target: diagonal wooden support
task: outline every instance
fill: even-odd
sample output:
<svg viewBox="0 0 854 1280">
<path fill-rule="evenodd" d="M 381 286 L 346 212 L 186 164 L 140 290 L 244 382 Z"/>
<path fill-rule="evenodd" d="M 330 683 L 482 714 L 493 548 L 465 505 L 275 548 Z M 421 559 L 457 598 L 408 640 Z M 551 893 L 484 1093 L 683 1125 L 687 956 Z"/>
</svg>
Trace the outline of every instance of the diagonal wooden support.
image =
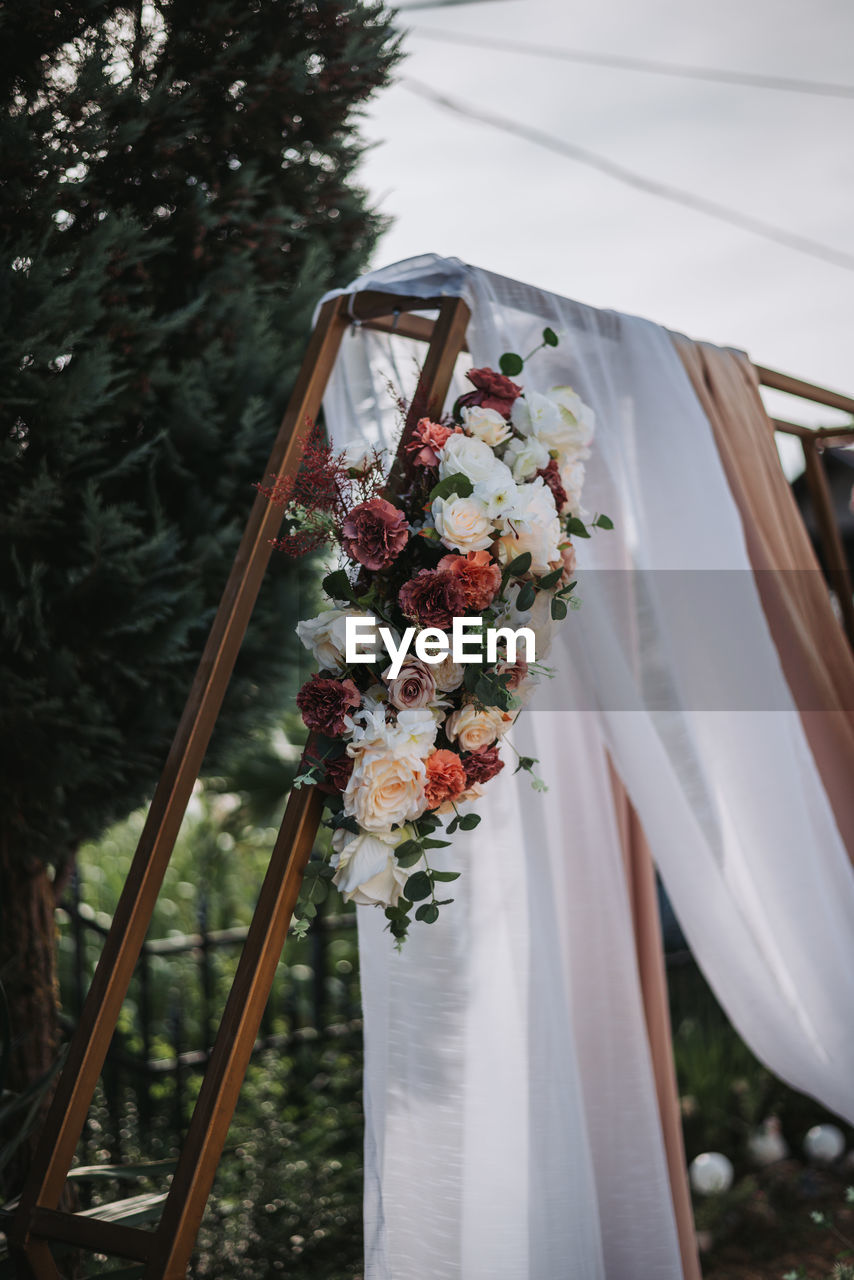
<svg viewBox="0 0 854 1280">
<path fill-rule="evenodd" d="M 52 1100 L 9 1238 L 22 1275 L 38 1280 L 56 1280 L 60 1275 L 47 1241 L 62 1240 L 146 1262 L 145 1280 L 179 1280 L 184 1277 L 286 936 L 304 870 L 319 823 L 323 799 L 313 787 L 291 793 L 160 1223 L 154 1232 L 127 1227 L 94 1216 L 64 1213 L 57 1207 L 183 817 L 231 676 L 281 521 L 281 512 L 259 496 L 253 507 L 141 837 Z M 366 292 L 332 298 L 322 308 L 264 476 L 285 477 L 297 469 L 306 423 L 316 417 L 343 336 L 350 323 L 411 310 L 439 312 L 406 426 L 422 414 L 439 417 L 465 336 L 470 310 L 460 298 L 409 298 Z"/>
</svg>

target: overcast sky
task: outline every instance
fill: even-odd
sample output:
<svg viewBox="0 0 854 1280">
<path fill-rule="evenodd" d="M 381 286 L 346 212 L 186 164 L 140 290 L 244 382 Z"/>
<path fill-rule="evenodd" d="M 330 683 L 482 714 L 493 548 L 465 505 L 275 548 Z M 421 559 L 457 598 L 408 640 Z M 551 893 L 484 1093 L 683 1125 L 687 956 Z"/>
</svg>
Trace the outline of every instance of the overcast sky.
<svg viewBox="0 0 854 1280">
<path fill-rule="evenodd" d="M 566 63 L 512 52 L 454 46 L 417 34 L 425 28 L 772 75 L 854 83 L 854 4 L 849 0 L 629 0 L 493 0 L 484 3 L 401 12 L 409 55 L 398 71 L 472 104 L 550 132 L 659 181 L 667 182 L 854 255 L 854 98 L 819 97 Z M 591 304 L 642 315 L 697 338 L 745 348 L 756 361 L 854 395 L 851 345 L 854 274 L 636 190 L 519 138 L 446 114 L 398 83 L 377 98 L 363 125 L 372 146 L 360 174 L 378 208 L 395 219 L 374 257 L 377 266 L 428 251 L 456 257 Z M 836 415 L 787 402 L 788 413 L 805 421 L 834 421 Z"/>
</svg>

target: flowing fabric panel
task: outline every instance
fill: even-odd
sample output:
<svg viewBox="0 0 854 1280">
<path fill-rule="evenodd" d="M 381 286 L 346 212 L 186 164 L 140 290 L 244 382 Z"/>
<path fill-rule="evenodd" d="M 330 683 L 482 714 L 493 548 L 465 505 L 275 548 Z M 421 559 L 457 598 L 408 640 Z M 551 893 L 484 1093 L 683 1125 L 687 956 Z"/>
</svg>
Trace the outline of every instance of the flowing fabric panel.
<svg viewBox="0 0 854 1280">
<path fill-rule="evenodd" d="M 692 949 L 732 1021 L 757 1054 L 782 1077 L 852 1119 L 854 879 L 758 599 L 739 517 L 706 419 L 665 330 L 638 319 L 589 308 L 462 265 L 428 256 L 364 278 L 357 285 L 419 295 L 462 294 L 474 309 L 469 337 L 475 364 L 495 363 L 502 350 L 530 351 L 546 323 L 561 333 L 561 345 L 532 359 L 523 380 L 536 390 L 569 382 L 597 412 L 597 434 L 584 493 L 585 506 L 609 513 L 618 529 L 578 545 L 582 609 L 559 628 L 549 660 L 558 674 L 537 695 L 514 732 L 541 759 L 552 789 L 545 798 L 504 774 L 490 787 L 477 837 L 457 840 L 450 860 L 465 871 L 455 903 L 438 926 L 414 931 L 401 957 L 389 945 L 380 913 L 359 909 L 366 1019 L 366 1122 L 368 1277 L 424 1276 L 645 1279 L 681 1276 L 605 757 L 606 745 L 633 801 Z M 393 427 L 381 405 L 389 365 L 396 365 L 400 390 L 413 343 L 362 332 L 347 340 L 325 403 L 334 438 L 389 437 Z"/>
</svg>

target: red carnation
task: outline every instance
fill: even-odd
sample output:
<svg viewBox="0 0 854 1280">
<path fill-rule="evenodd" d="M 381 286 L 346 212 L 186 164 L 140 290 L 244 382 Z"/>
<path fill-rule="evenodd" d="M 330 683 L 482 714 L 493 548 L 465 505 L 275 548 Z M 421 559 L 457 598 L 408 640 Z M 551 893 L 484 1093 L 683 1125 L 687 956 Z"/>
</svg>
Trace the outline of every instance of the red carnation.
<svg viewBox="0 0 854 1280">
<path fill-rule="evenodd" d="M 426 759 L 426 777 L 424 793 L 428 808 L 435 808 L 447 801 L 457 799 L 467 787 L 467 774 L 460 756 L 455 752 L 444 749 L 438 749 Z"/>
<path fill-rule="evenodd" d="M 403 513 L 383 498 L 375 497 L 352 508 L 342 524 L 342 545 L 347 555 L 370 570 L 380 570 L 392 563 L 406 544 L 409 534 L 409 527 Z"/>
<path fill-rule="evenodd" d="M 468 370 L 467 377 L 477 389 L 460 398 L 460 406 L 480 406 L 486 409 L 492 409 L 509 418 L 515 401 L 522 392 L 522 388 L 507 377 L 487 368 Z"/>
<path fill-rule="evenodd" d="M 568 496 L 561 480 L 559 468 L 556 459 L 551 459 L 546 467 L 537 470 L 536 475 L 542 478 L 551 491 L 554 498 L 556 508 L 559 514 L 563 512 L 568 502 Z"/>
<path fill-rule="evenodd" d="M 344 753 L 333 758 L 324 760 L 325 775 L 323 781 L 317 784 L 319 789 L 327 793 L 343 792 L 352 773 L 354 762 L 353 758 Z"/>
<path fill-rule="evenodd" d="M 439 562 L 437 568 L 441 571 L 447 571 L 457 576 L 465 592 L 467 608 L 476 611 L 481 611 L 490 605 L 501 585 L 501 570 L 486 550 L 470 551 L 466 555 L 458 554 L 446 555 Z"/>
<path fill-rule="evenodd" d="M 466 595 L 464 587 L 456 574 L 441 570 L 422 569 L 416 576 L 405 583 L 400 589 L 399 600 L 400 607 L 405 615 L 423 627 L 431 626 L 446 630 L 451 630 L 454 617 L 463 615 L 466 610 Z"/>
<path fill-rule="evenodd" d="M 315 673 L 299 691 L 296 700 L 306 726 L 311 730 L 315 730 L 332 737 L 340 735 L 344 730 L 344 717 L 361 704 L 361 694 L 350 678 L 343 681 L 322 677 Z"/>
<path fill-rule="evenodd" d="M 467 786 L 470 787 L 476 784 L 487 782 L 503 769 L 504 761 L 500 758 L 497 746 L 493 745 L 480 751 L 470 754 L 463 758 L 463 765 L 465 770 Z"/>
</svg>

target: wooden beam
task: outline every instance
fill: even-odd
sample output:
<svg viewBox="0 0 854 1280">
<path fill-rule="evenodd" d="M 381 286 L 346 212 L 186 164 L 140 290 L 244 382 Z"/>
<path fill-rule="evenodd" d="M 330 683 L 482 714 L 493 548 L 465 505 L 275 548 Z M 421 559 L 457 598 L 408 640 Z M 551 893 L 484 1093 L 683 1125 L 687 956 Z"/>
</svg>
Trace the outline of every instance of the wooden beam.
<svg viewBox="0 0 854 1280">
<path fill-rule="evenodd" d="M 854 415 L 854 398 L 816 385 L 759 365 L 754 365 L 760 384 L 819 404 L 838 409 Z"/>
</svg>

